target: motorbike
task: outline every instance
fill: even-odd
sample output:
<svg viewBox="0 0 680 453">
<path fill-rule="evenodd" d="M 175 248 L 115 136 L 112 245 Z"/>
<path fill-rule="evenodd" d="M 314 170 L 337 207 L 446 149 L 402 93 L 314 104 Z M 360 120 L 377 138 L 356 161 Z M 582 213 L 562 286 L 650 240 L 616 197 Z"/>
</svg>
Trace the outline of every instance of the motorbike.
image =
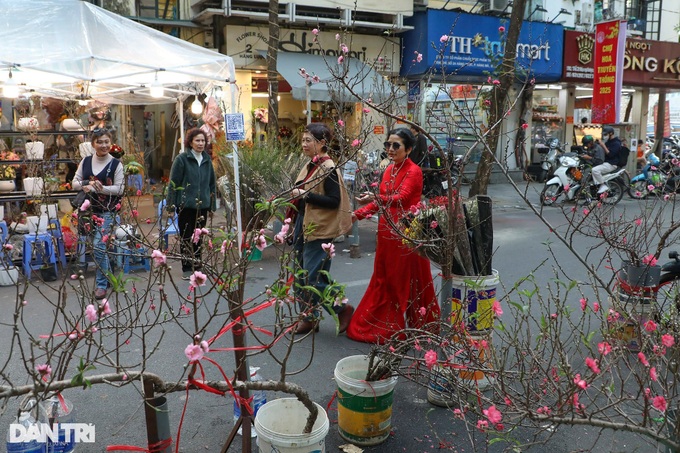
<svg viewBox="0 0 680 453">
<path fill-rule="evenodd" d="M 653 292 L 656 293 L 656 304 L 659 310 L 659 321 L 669 321 L 672 316 L 677 316 L 678 311 L 680 311 L 680 256 L 677 251 L 670 251 L 668 257 L 672 260 L 664 264 L 661 269 L 661 274 L 658 286 L 653 288 Z"/>
<path fill-rule="evenodd" d="M 623 180 L 624 168 L 603 175 L 605 182 L 609 187 L 608 191 L 602 194 L 598 194 L 598 185 L 593 182 L 591 175 L 584 175 L 587 166 L 582 161 L 578 153 L 571 152 L 564 154 L 558 158 L 559 165 L 555 171 L 553 177 L 547 181 L 540 195 L 541 204 L 545 206 L 553 205 L 563 195 L 567 201 L 572 201 L 588 203 L 594 200 L 600 200 L 605 204 L 613 205 L 619 202 L 623 195 L 626 185 Z"/>
<path fill-rule="evenodd" d="M 444 164 L 444 160 L 440 155 L 435 152 L 430 152 L 428 158 L 429 168 L 423 168 L 423 195 L 427 198 L 431 198 L 446 195 L 448 187 L 447 170 Z M 457 186 L 461 174 L 463 163 L 463 156 L 450 153 L 447 156 L 452 187 Z"/>
<path fill-rule="evenodd" d="M 678 184 L 677 182 L 678 164 L 676 155 L 666 148 L 663 152 L 663 158 L 659 159 L 654 153 L 647 156 L 647 163 L 640 173 L 631 179 L 630 185 L 628 191 L 630 197 L 636 199 L 642 199 L 653 193 L 659 195 L 665 193 L 672 193 L 677 191 Z"/>
<path fill-rule="evenodd" d="M 558 155 L 564 152 L 559 140 L 557 138 L 548 139 L 548 145 L 546 148 L 545 146 L 537 148 L 538 153 L 541 154 L 541 171 L 538 178 L 538 182 L 545 182 L 547 179 L 552 177 L 557 166 L 557 159 Z"/>
</svg>

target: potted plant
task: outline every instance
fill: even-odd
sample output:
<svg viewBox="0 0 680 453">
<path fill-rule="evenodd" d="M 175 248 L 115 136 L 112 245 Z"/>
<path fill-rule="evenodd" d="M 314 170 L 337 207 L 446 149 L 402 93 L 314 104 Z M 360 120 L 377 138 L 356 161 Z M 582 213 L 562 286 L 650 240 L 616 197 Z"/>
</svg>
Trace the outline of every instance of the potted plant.
<svg viewBox="0 0 680 453">
<path fill-rule="evenodd" d="M 18 164 L 1 163 L 0 166 L 0 192 L 10 192 L 16 190 L 16 184 L 15 180 L 16 176 L 16 168 Z M 0 161 L 17 161 L 20 159 L 18 155 L 11 151 L 4 151 L 0 153 Z"/>
</svg>

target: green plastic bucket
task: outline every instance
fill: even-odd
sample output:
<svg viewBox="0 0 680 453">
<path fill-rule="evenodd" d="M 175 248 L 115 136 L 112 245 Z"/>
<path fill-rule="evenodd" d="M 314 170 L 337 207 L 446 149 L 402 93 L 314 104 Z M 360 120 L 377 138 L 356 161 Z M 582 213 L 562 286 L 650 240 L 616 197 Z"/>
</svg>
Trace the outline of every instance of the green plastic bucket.
<svg viewBox="0 0 680 453">
<path fill-rule="evenodd" d="M 374 382 L 368 382 L 364 380 L 368 370 L 368 356 L 357 355 L 344 358 L 337 363 L 334 374 L 338 389 L 338 427 L 340 436 L 353 444 L 361 446 L 368 446 L 380 444 L 388 438 L 391 428 L 393 392 L 397 382 L 396 377 Z"/>
</svg>

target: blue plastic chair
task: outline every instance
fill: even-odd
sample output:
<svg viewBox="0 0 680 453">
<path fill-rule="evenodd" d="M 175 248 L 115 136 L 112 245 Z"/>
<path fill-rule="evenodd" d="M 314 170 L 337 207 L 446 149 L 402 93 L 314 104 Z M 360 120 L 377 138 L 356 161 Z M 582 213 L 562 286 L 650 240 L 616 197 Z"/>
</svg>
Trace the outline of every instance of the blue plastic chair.
<svg viewBox="0 0 680 453">
<path fill-rule="evenodd" d="M 162 236 L 163 240 L 160 246 L 160 250 L 166 251 L 169 247 L 169 235 L 178 235 L 179 233 L 177 213 L 173 213 L 172 217 L 168 217 L 164 226 L 161 218 L 166 205 L 166 200 L 161 200 L 158 205 L 158 211 L 157 213 L 159 229 L 160 230 L 159 237 Z"/>
<path fill-rule="evenodd" d="M 122 269 L 125 274 L 135 270 L 143 270 L 148 271 L 151 269 L 150 260 L 147 250 L 143 247 L 138 249 L 124 241 L 115 240 L 114 243 L 116 251 L 116 264 L 118 269 Z"/>
<path fill-rule="evenodd" d="M 28 234 L 24 235 L 24 241 L 22 261 L 24 276 L 30 280 L 32 271 L 39 269 L 46 263 L 53 265 L 56 273 L 58 273 L 57 264 L 57 258 L 53 241 L 53 236 L 49 233 L 39 233 L 35 234 Z M 33 249 L 37 243 L 41 243 L 41 253 L 35 253 L 35 255 L 42 255 L 33 257 L 34 253 Z"/>
</svg>

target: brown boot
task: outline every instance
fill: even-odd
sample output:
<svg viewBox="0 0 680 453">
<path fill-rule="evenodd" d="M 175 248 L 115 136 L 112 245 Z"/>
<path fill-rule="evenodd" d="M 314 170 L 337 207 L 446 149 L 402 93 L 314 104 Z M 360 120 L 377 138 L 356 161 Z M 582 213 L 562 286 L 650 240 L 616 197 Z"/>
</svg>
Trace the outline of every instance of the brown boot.
<svg viewBox="0 0 680 453">
<path fill-rule="evenodd" d="M 344 310 L 338 314 L 339 325 L 338 332 L 343 334 L 347 329 L 349 325 L 353 315 L 355 309 L 352 305 L 346 304 Z"/>
<path fill-rule="evenodd" d="M 317 320 L 312 321 L 306 320 L 298 322 L 295 332 L 296 335 L 304 335 L 312 331 L 319 332 L 319 321 Z"/>
</svg>

